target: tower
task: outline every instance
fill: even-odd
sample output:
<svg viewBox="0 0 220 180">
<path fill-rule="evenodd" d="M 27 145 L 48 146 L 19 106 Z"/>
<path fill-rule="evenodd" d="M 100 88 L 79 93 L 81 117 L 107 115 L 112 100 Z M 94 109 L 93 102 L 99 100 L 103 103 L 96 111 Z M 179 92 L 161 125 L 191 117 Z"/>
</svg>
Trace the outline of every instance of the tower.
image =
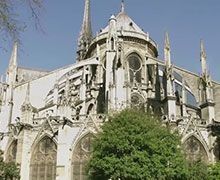
<svg viewBox="0 0 220 180">
<path fill-rule="evenodd" d="M 85 0 L 84 12 L 82 25 L 80 33 L 78 40 L 78 48 L 77 53 L 78 55 L 77 60 L 80 61 L 84 59 L 86 55 L 86 53 L 91 42 L 92 38 L 92 30 L 91 23 L 90 6 L 90 0 Z"/>
</svg>

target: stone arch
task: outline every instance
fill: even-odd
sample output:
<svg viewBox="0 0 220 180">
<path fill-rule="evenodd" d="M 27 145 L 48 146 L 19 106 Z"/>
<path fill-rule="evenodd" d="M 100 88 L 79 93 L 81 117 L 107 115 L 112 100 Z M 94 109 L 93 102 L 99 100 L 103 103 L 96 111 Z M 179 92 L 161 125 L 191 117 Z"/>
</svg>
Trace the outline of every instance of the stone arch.
<svg viewBox="0 0 220 180">
<path fill-rule="evenodd" d="M 201 161 L 207 162 L 209 161 L 209 157 L 207 145 L 201 140 L 200 139 L 197 135 L 193 134 L 191 134 L 184 138 L 183 143 L 184 152 L 185 152 L 187 159 L 193 162 L 199 160 L 203 160 Z"/>
<path fill-rule="evenodd" d="M 50 179 L 51 180 L 55 180 L 56 178 L 56 172 L 57 152 L 57 145 L 50 136 L 46 135 L 45 135 L 41 137 L 32 148 L 31 154 L 30 169 L 30 180 L 36 180 L 40 179 L 42 180 L 46 180 Z"/>
<path fill-rule="evenodd" d="M 92 150 L 91 144 L 95 136 L 94 133 L 93 133 L 89 131 L 89 132 L 86 133 L 78 138 L 78 139 L 74 144 L 74 148 L 72 153 L 71 166 L 71 179 L 74 180 L 83 179 L 87 179 L 88 173 L 86 172 L 87 164 L 89 160 Z"/>
<path fill-rule="evenodd" d="M 6 158 L 6 162 L 16 162 L 17 152 L 17 148 L 18 140 L 17 139 L 13 139 L 7 149 Z"/>
</svg>

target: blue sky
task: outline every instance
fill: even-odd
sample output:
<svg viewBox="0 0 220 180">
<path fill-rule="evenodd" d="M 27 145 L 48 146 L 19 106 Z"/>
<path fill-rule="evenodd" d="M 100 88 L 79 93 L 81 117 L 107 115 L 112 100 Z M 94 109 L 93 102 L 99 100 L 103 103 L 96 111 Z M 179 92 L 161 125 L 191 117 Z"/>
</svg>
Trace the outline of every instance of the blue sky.
<svg viewBox="0 0 220 180">
<path fill-rule="evenodd" d="M 164 32 L 168 31 L 170 36 L 172 55 L 172 62 L 176 65 L 199 74 L 201 72 L 199 51 L 201 37 L 204 41 L 207 54 L 208 66 L 213 79 L 220 82 L 220 23 L 219 19 L 220 15 L 220 1 L 218 0 L 146 0 L 125 0 L 125 10 L 130 17 L 142 28 L 150 34 L 151 38 L 155 40 L 159 46 L 160 55 L 159 58 L 163 58 L 163 50 Z M 48 70 L 52 70 L 75 62 L 76 50 L 76 44 L 81 25 L 83 13 L 84 0 L 46 0 L 44 10 L 41 17 L 42 25 L 44 29 L 45 33 L 38 32 L 31 23 L 27 22 L 27 29 L 22 35 L 22 45 L 19 51 L 19 65 L 21 66 Z M 94 34 L 107 25 L 109 17 L 113 14 L 117 14 L 120 9 L 120 0 L 91 0 L 92 25 Z M 0 50 L 0 74 L 4 73 L 7 66 L 11 51 L 11 46 L 6 44 L 7 51 Z M 22 11 L 24 16 L 29 20 L 24 11 Z"/>
</svg>

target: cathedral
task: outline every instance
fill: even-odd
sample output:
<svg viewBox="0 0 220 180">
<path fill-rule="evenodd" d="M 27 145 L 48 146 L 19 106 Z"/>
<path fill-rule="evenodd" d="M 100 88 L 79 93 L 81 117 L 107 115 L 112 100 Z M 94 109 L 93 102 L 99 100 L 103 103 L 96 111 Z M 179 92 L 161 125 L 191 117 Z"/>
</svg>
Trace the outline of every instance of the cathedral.
<svg viewBox="0 0 220 180">
<path fill-rule="evenodd" d="M 18 45 L 15 41 L 5 77 L 1 79 L 0 86 L 0 147 L 4 152 L 5 161 L 13 161 L 19 164 L 21 180 L 73 180 L 88 179 L 85 166 L 89 159 L 91 152 L 91 141 L 107 119 L 108 114 L 114 113 L 126 108 L 140 108 L 151 114 L 155 114 L 160 117 L 162 122 L 170 125 L 173 130 L 178 130 L 185 153 L 190 160 L 201 159 L 208 163 L 214 163 L 220 159 L 220 139 L 217 134 L 220 129 L 220 83 L 213 81 L 207 69 L 206 51 L 202 41 L 200 57 L 201 71 L 199 75 L 171 64 L 171 46 L 168 33 L 165 34 L 164 49 L 164 59 L 158 59 L 158 47 L 155 41 L 134 22 L 127 14 L 122 0 L 120 12 L 116 15 L 111 16 L 106 27 L 102 28 L 96 36 L 92 35 L 90 11 L 90 0 L 85 0 L 84 15 L 80 34 L 78 40 L 78 45 L 76 63 L 53 71 L 41 71 L 29 68 L 20 67 L 18 63 Z"/>
</svg>

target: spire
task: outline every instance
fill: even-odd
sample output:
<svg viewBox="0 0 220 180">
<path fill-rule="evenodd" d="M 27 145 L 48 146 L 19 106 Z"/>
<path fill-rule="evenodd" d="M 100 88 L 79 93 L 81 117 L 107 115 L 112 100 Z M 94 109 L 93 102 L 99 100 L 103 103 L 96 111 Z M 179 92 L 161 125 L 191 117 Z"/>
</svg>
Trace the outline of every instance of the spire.
<svg viewBox="0 0 220 180">
<path fill-rule="evenodd" d="M 206 60 L 207 62 L 206 58 L 206 54 L 204 44 L 202 40 L 200 42 L 200 58 L 202 70 L 202 75 L 206 75 L 207 73 L 207 65 Z"/>
<path fill-rule="evenodd" d="M 16 42 L 18 41 L 14 42 L 13 48 L 11 56 L 9 63 L 9 65 L 8 69 L 10 69 L 14 67 L 17 67 L 17 56 L 18 46 L 18 42 Z"/>
<path fill-rule="evenodd" d="M 91 41 L 92 37 L 91 19 L 90 10 L 90 0 L 85 0 L 84 12 L 83 21 L 80 33 L 79 40 L 79 44 L 81 43 L 80 41 Z"/>
<path fill-rule="evenodd" d="M 6 82 L 9 84 L 13 84 L 15 83 L 17 79 L 16 80 L 17 76 L 17 64 L 18 48 L 18 42 L 14 42 L 12 53 L 10 58 L 8 67 L 7 71 Z"/>
<path fill-rule="evenodd" d="M 164 52 L 164 57 L 166 66 L 169 67 L 171 66 L 171 62 L 170 51 L 170 42 L 168 32 L 165 33 L 165 37 Z"/>
<path fill-rule="evenodd" d="M 125 5 L 124 0 L 121 0 L 121 13 L 124 13 L 125 9 Z"/>
</svg>

